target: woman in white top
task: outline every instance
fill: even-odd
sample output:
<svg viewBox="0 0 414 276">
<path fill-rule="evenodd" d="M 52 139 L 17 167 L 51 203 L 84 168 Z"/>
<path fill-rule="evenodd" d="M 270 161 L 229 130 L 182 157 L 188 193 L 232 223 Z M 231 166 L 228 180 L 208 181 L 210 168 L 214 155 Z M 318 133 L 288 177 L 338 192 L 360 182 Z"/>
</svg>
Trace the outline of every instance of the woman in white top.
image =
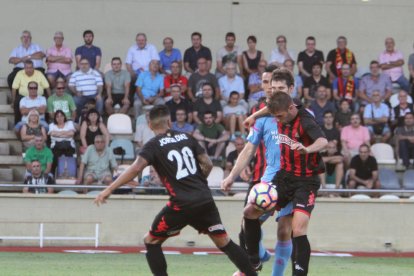
<svg viewBox="0 0 414 276">
<path fill-rule="evenodd" d="M 230 131 L 231 136 L 230 141 L 234 141 L 236 137 L 235 135 L 236 127 L 237 127 L 241 134 L 241 136 L 244 140 L 246 137 L 246 132 L 243 123 L 246 117 L 246 109 L 239 104 L 240 95 L 236 90 L 230 93 L 228 104 L 223 108 L 224 122 L 225 128 Z"/>
</svg>

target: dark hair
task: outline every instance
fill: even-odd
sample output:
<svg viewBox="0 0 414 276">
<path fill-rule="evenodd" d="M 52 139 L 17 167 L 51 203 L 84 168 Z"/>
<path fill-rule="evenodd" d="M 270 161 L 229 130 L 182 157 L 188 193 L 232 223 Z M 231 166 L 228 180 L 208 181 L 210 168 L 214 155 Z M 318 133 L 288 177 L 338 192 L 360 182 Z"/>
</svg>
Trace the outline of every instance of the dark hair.
<svg viewBox="0 0 414 276">
<path fill-rule="evenodd" d="M 170 40 L 173 44 L 174 42 L 174 40 L 170 37 L 166 37 L 163 39 L 163 43 L 165 43 L 166 40 Z"/>
<path fill-rule="evenodd" d="M 162 118 L 168 117 L 170 116 L 170 112 L 167 106 L 165 105 L 156 105 L 151 109 L 149 113 L 149 117 L 150 121 L 155 121 Z"/>
<path fill-rule="evenodd" d="M 119 61 L 122 63 L 122 61 L 120 57 L 113 57 L 111 61 L 111 63 L 118 60 Z"/>
<path fill-rule="evenodd" d="M 54 115 L 54 117 L 53 121 L 56 126 L 57 124 L 57 122 L 56 118 L 58 114 L 62 114 L 64 116 L 64 120 L 65 124 L 67 122 L 67 118 L 65 114 L 62 110 L 57 110 Z"/>
<path fill-rule="evenodd" d="M 340 106 L 343 102 L 347 102 L 348 104 L 348 100 L 344 98 L 342 98 L 343 99 L 340 99 L 339 104 Z"/>
<path fill-rule="evenodd" d="M 250 35 L 249 37 L 248 35 L 247 42 L 250 40 L 254 42 L 255 43 L 257 43 L 257 39 L 254 35 Z"/>
<path fill-rule="evenodd" d="M 178 113 L 176 112 L 181 111 L 185 113 L 186 116 L 187 114 L 187 112 L 185 108 L 181 107 L 180 107 L 176 109 L 175 113 Z"/>
<path fill-rule="evenodd" d="M 276 37 L 276 41 L 280 39 L 281 38 L 283 38 L 286 43 L 287 41 L 286 36 L 284 35 L 280 35 Z"/>
<path fill-rule="evenodd" d="M 267 105 L 270 112 L 270 113 L 274 113 L 282 111 L 287 111 L 289 107 L 293 102 L 291 97 L 287 93 L 279 91 L 276 91 L 278 92 L 272 94 L 268 100 Z"/>
<path fill-rule="evenodd" d="M 325 115 L 330 114 L 334 115 L 334 112 L 331 110 L 327 110 L 323 113 L 323 117 L 325 117 Z"/>
<path fill-rule="evenodd" d="M 289 87 L 293 86 L 294 84 L 294 79 L 293 74 L 286 68 L 284 66 L 273 71 L 272 76 L 272 81 L 285 81 L 286 85 Z"/>
<path fill-rule="evenodd" d="M 370 65 L 376 64 L 379 65 L 379 62 L 376 60 L 372 60 L 370 63 Z"/>
<path fill-rule="evenodd" d="M 213 116 L 214 118 L 214 115 L 212 111 L 210 110 L 208 110 L 204 112 L 203 117 L 203 119 L 206 114 L 209 115 L 209 114 Z"/>
<path fill-rule="evenodd" d="M 194 32 L 191 34 L 191 38 L 194 36 L 200 36 L 198 37 L 202 38 L 202 36 L 200 32 Z"/>
<path fill-rule="evenodd" d="M 320 61 L 316 61 L 312 63 L 312 68 L 315 66 L 317 66 L 321 68 L 323 67 L 322 63 Z"/>
<path fill-rule="evenodd" d="M 314 40 L 316 40 L 314 36 L 309 36 L 305 39 L 308 40 L 316 41 Z"/>
<path fill-rule="evenodd" d="M 28 88 L 31 84 L 35 83 L 33 84 L 36 84 L 37 89 L 38 87 L 38 83 L 35 81 L 30 81 L 29 83 L 28 81 L 28 86 L 27 86 Z"/>
<path fill-rule="evenodd" d="M 88 34 L 92 34 L 90 35 L 94 36 L 94 34 L 92 30 L 86 30 L 83 32 L 83 37 L 84 37 Z"/>
<path fill-rule="evenodd" d="M 229 99 L 234 95 L 238 95 L 239 97 L 239 92 L 235 91 L 232 91 L 229 95 Z"/>
<path fill-rule="evenodd" d="M 236 38 L 235 33 L 233 32 L 227 32 L 225 38 L 232 37 L 232 38 Z"/>
<path fill-rule="evenodd" d="M 204 88 L 204 86 L 210 86 L 210 87 L 213 91 L 214 93 L 214 88 L 212 84 L 210 82 L 206 82 L 202 84 L 201 88 Z"/>
<path fill-rule="evenodd" d="M 365 147 L 369 150 L 370 150 L 370 146 L 368 144 L 364 143 L 360 145 L 359 148 L 360 149 L 364 147 Z"/>
<path fill-rule="evenodd" d="M 24 65 L 32 65 L 33 67 L 33 62 L 30 58 L 29 60 L 24 61 Z"/>
<path fill-rule="evenodd" d="M 410 111 L 410 112 L 405 113 L 404 117 L 408 116 L 406 115 L 410 115 L 414 116 L 414 113 Z"/>
<path fill-rule="evenodd" d="M 275 70 L 279 68 L 277 65 L 273 64 L 270 64 L 265 67 L 265 71 L 263 72 L 270 73 L 271 73 Z"/>
<path fill-rule="evenodd" d="M 96 114 L 98 115 L 97 124 L 99 124 L 101 116 L 100 115 L 100 114 L 97 109 L 93 108 L 89 110 L 88 110 L 87 114 L 86 119 L 87 124 L 90 125 L 90 121 L 89 116 L 91 114 Z"/>
</svg>

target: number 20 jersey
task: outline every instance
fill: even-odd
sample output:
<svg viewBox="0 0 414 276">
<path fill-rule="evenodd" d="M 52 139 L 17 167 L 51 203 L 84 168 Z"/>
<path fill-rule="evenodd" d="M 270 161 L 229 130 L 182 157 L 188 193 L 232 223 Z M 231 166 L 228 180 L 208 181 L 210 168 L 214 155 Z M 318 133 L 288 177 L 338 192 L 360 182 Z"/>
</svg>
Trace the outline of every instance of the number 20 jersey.
<svg viewBox="0 0 414 276">
<path fill-rule="evenodd" d="M 139 154 L 143 158 L 151 165 L 155 168 L 162 182 L 170 195 L 170 199 L 167 205 L 176 210 L 185 209 L 202 205 L 213 200 L 210 190 L 208 187 L 207 180 L 202 173 L 197 156 L 206 152 L 191 135 L 185 133 L 169 130 L 164 134 L 158 135 L 146 143 Z"/>
</svg>

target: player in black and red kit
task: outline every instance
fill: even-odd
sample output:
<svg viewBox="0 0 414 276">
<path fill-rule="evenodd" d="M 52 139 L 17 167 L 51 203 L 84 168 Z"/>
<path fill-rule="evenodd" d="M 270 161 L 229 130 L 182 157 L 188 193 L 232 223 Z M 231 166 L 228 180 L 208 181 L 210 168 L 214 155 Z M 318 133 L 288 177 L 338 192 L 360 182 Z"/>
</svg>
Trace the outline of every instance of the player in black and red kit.
<svg viewBox="0 0 414 276">
<path fill-rule="evenodd" d="M 207 184 L 207 177 L 212 168 L 212 164 L 204 150 L 192 136 L 187 134 L 170 130 L 171 123 L 169 109 L 165 106 L 156 106 L 149 113 L 150 125 L 156 136 L 146 143 L 135 162 L 109 186 L 96 197 L 95 201 L 97 205 L 104 203 L 113 191 L 131 180 L 147 166 L 152 165 L 158 173 L 170 196 L 168 203 L 155 218 L 149 232 L 144 239 L 147 251 L 146 255 L 149 266 L 153 274 L 159 276 L 167 275 L 167 264 L 161 247 L 162 243 L 170 237 L 178 235 L 185 226 L 190 225 L 201 233 L 207 234 L 219 249 L 224 252 L 239 269 L 247 275 L 257 275 L 250 264 L 247 254 L 229 238 L 222 224 L 219 213 Z"/>
<path fill-rule="evenodd" d="M 294 270 L 292 275 L 307 275 L 311 250 L 307 235 L 307 230 L 311 213 L 314 207 L 316 194 L 320 186 L 320 181 L 318 174 L 322 173 L 326 170 L 319 151 L 325 148 L 328 142 L 323 132 L 316 122 L 313 116 L 308 113 L 303 107 L 294 104 L 290 96 L 283 92 L 273 93 L 268 102 L 268 108 L 271 114 L 277 118 L 278 122 L 278 133 L 281 152 L 281 168 L 274 178 L 274 184 L 276 184 L 278 193 L 278 207 L 285 207 L 291 200 L 293 203 L 293 216 L 292 225 Z"/>
</svg>

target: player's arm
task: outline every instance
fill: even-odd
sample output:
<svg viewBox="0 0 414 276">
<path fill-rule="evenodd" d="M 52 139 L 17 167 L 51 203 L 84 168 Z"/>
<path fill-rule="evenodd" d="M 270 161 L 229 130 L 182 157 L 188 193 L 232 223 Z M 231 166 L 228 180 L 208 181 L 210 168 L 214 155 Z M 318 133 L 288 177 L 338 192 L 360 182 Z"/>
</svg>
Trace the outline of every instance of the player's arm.
<svg viewBox="0 0 414 276">
<path fill-rule="evenodd" d="M 254 124 L 255 120 L 259 117 L 265 116 L 270 114 L 269 110 L 268 110 L 267 106 L 259 110 L 252 114 L 243 121 L 245 122 L 243 122 L 246 127 L 249 128 Z"/>
<path fill-rule="evenodd" d="M 140 173 L 141 173 L 143 169 L 147 166 L 148 166 L 148 162 L 143 157 L 139 156 L 134 162 L 131 166 L 128 167 L 126 171 L 122 173 L 119 177 L 104 190 L 95 198 L 94 203 L 98 206 L 101 204 L 106 203 L 106 199 L 111 195 L 113 191 L 121 186 L 126 184 L 129 182 Z"/>
<path fill-rule="evenodd" d="M 297 150 L 302 154 L 308 154 L 321 151 L 322 150 L 327 146 L 328 142 L 327 138 L 321 137 L 317 139 L 312 144 L 307 147 L 300 143 L 294 143 L 291 147 L 292 150 Z"/>
<path fill-rule="evenodd" d="M 213 167 L 213 165 L 210 159 L 206 153 L 201 154 L 197 155 L 197 159 L 199 163 L 201 170 L 204 176 L 207 178 L 211 171 Z"/>
</svg>

